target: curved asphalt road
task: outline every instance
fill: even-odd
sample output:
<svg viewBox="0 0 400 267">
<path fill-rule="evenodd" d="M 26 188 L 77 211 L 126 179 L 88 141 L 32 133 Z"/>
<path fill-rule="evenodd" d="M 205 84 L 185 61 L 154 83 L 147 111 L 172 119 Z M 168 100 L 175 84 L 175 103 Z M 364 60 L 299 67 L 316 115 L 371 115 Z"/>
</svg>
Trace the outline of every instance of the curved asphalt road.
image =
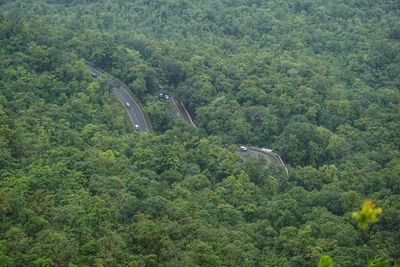
<svg viewBox="0 0 400 267">
<path fill-rule="evenodd" d="M 279 154 L 276 153 L 269 149 L 252 147 L 248 147 L 247 151 L 238 150 L 240 155 L 244 158 L 247 156 L 252 156 L 256 157 L 261 156 L 265 158 L 270 162 L 271 162 L 271 158 L 272 159 L 278 163 L 278 165 L 282 166 L 284 168 L 286 175 L 289 175 L 288 169 Z"/>
<path fill-rule="evenodd" d="M 173 96 L 171 96 L 171 100 L 174 106 L 179 113 L 185 121 L 193 127 L 196 128 L 198 128 L 193 121 L 189 113 L 181 101 L 176 100 Z"/>
<path fill-rule="evenodd" d="M 119 99 L 128 114 L 133 125 L 137 124 L 140 128 L 135 130 L 141 132 L 146 132 L 149 130 L 145 120 L 144 115 L 139 106 L 136 102 L 123 87 L 116 82 L 112 78 L 111 83 L 112 89 Z M 247 151 L 241 151 L 239 148 L 239 152 L 242 157 L 251 156 L 262 156 L 266 158 L 270 163 L 272 158 L 280 165 L 283 167 L 287 175 L 289 175 L 287 167 L 281 158 L 280 155 L 269 149 L 252 147 L 248 147 Z M 95 78 L 99 77 L 103 74 L 102 72 L 89 66 L 87 66 L 90 71 Z M 187 114 L 184 114 L 189 117 L 190 121 L 189 121 L 192 126 L 197 128 L 195 124 L 194 124 L 186 110 L 185 110 Z M 181 109 L 178 106 L 174 99 L 172 99 L 173 103 L 180 112 L 182 113 Z M 126 103 L 130 103 L 130 108 L 127 107 Z"/>
<path fill-rule="evenodd" d="M 134 127 L 136 124 L 140 127 L 134 131 L 145 132 L 149 131 L 144 115 L 139 106 L 136 102 L 122 86 L 112 80 L 111 79 L 111 84 L 113 92 L 117 95 L 121 103 L 124 107 Z M 101 76 L 103 73 L 100 71 L 89 66 L 87 66 L 90 71 L 95 78 Z M 126 103 L 130 103 L 130 107 L 128 108 Z"/>
</svg>

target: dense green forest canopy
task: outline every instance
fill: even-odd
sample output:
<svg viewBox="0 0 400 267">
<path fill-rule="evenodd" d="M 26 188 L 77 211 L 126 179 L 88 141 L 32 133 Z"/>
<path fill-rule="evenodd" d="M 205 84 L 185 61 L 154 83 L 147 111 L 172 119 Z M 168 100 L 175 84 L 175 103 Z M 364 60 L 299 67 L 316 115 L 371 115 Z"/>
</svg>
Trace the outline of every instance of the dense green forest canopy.
<svg viewBox="0 0 400 267">
<path fill-rule="evenodd" d="M 366 266 L 367 260 L 380 257 L 400 262 L 400 1 L 334 0 L 264 0 L 154 0 L 122 1 L 101 0 L 0 0 L 0 266 L 316 266 L 320 255 L 330 255 L 337 266 Z M 153 124 L 154 132 L 143 134 L 132 132 L 132 126 L 122 107 L 111 91 L 106 77 L 94 79 L 86 66 L 87 61 L 122 80 L 141 101 Z M 243 162 L 236 151 L 239 144 L 271 148 L 278 152 L 290 168 L 289 176 L 261 158 L 251 158 Z M 351 216 L 365 198 L 373 199 L 383 210 L 379 222 L 371 226 L 367 233 L 360 231 Z M 197 122 L 198 129 L 193 128 L 177 116 L 172 104 L 158 100 L 159 86 L 185 104 Z"/>
</svg>

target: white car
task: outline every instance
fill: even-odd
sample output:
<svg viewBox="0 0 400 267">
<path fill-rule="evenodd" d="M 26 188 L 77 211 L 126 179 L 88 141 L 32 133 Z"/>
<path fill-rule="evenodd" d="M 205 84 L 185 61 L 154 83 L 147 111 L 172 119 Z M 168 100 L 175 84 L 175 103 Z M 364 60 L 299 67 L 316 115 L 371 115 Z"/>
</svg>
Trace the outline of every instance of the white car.
<svg viewBox="0 0 400 267">
<path fill-rule="evenodd" d="M 126 102 L 126 107 L 128 108 L 132 107 L 131 106 L 129 102 Z"/>
<path fill-rule="evenodd" d="M 135 130 L 139 130 L 139 125 L 137 124 L 134 125 Z"/>
<path fill-rule="evenodd" d="M 170 97 L 167 95 L 165 95 L 165 100 L 169 100 Z"/>
<path fill-rule="evenodd" d="M 261 148 L 261 152 L 262 151 L 266 153 L 270 153 L 275 152 L 271 149 L 263 148 Z"/>
<path fill-rule="evenodd" d="M 240 146 L 240 150 L 242 151 L 246 151 L 249 149 L 245 146 Z"/>
</svg>

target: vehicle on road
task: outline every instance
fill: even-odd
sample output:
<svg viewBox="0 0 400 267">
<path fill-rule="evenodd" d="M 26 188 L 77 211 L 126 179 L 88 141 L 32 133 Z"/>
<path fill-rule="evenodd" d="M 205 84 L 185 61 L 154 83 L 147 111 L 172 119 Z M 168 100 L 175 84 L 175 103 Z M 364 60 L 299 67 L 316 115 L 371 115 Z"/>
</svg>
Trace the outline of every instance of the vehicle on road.
<svg viewBox="0 0 400 267">
<path fill-rule="evenodd" d="M 268 153 L 272 153 L 275 151 L 271 150 L 273 149 L 261 148 L 261 151 Z"/>
<path fill-rule="evenodd" d="M 135 130 L 139 130 L 139 125 L 137 124 L 134 125 Z"/>
<path fill-rule="evenodd" d="M 126 102 L 126 107 L 128 108 L 132 107 L 131 106 L 129 102 Z"/>
<path fill-rule="evenodd" d="M 245 146 L 240 146 L 240 150 L 242 151 L 246 151 L 249 149 Z"/>
<path fill-rule="evenodd" d="M 165 100 L 169 100 L 170 98 L 166 93 L 165 98 Z"/>
<path fill-rule="evenodd" d="M 92 77 L 97 78 L 98 76 L 95 72 L 91 72 L 92 76 Z"/>
</svg>

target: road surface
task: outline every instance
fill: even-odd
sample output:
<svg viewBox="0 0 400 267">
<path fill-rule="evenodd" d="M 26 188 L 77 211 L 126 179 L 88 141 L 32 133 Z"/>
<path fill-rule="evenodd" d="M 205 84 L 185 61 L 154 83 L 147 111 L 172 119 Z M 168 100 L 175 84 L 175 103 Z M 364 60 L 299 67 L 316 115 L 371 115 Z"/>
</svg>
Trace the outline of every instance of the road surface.
<svg viewBox="0 0 400 267">
<path fill-rule="evenodd" d="M 121 84 L 114 79 L 111 79 L 111 84 L 113 92 L 117 95 L 120 101 L 124 107 L 130 118 L 134 126 L 138 124 L 139 128 L 134 130 L 141 132 L 145 132 L 149 131 L 144 115 L 136 101 L 131 97 Z M 270 164 L 274 161 L 284 169 L 286 174 L 289 175 L 287 167 L 280 156 L 280 155 L 270 149 L 261 148 L 253 147 L 248 147 L 246 152 L 239 148 L 239 153 L 242 158 L 245 158 L 251 156 L 256 157 L 261 156 L 265 158 Z M 183 104 L 178 102 L 172 98 L 173 104 L 178 110 L 192 126 L 197 128 L 193 122 Z M 88 67 L 94 77 L 96 78 L 102 75 L 102 72 L 89 66 Z M 128 108 L 126 103 L 130 103 L 130 107 Z"/>
<path fill-rule="evenodd" d="M 197 127 L 193 121 L 189 113 L 184 106 L 183 103 L 177 100 L 173 97 L 171 95 L 171 99 L 173 104 L 177 110 L 188 124 L 190 124 L 192 127 L 197 128 Z"/>
<path fill-rule="evenodd" d="M 132 123 L 135 131 L 144 132 L 150 131 L 147 124 L 143 113 L 138 104 L 128 92 L 119 83 L 112 79 L 111 79 L 110 83 L 113 91 L 117 96 L 119 100 L 124 107 Z M 87 67 L 91 72 L 94 78 L 100 77 L 103 73 L 100 71 L 89 66 Z M 131 107 L 127 108 L 127 103 L 129 103 Z M 135 125 L 138 125 L 138 129 L 135 128 Z"/>
<path fill-rule="evenodd" d="M 286 175 L 289 175 L 288 169 L 279 154 L 269 149 L 252 147 L 248 147 L 246 152 L 244 151 L 239 148 L 239 152 L 241 157 L 244 158 L 251 156 L 257 157 L 259 156 L 263 157 L 270 163 L 274 160 L 278 165 L 282 166 L 285 171 Z"/>
</svg>

